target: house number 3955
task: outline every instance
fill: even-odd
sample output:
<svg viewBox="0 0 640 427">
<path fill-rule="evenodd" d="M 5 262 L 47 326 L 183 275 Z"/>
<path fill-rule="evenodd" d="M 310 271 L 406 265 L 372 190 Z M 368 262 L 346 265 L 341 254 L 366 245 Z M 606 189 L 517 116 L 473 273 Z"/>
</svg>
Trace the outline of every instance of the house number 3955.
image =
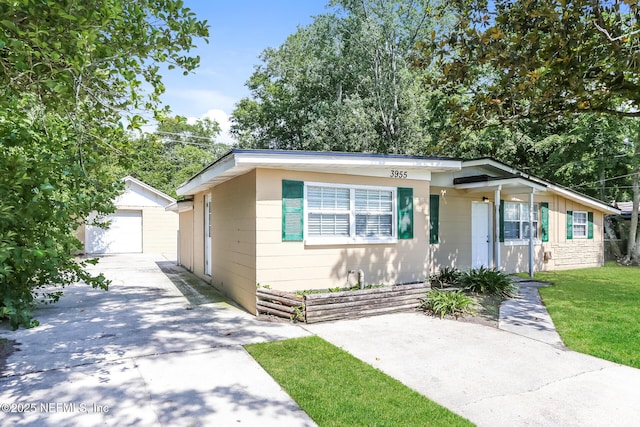
<svg viewBox="0 0 640 427">
<path fill-rule="evenodd" d="M 390 178 L 397 178 L 404 179 L 408 177 L 408 173 L 407 171 L 395 170 L 391 170 Z"/>
</svg>

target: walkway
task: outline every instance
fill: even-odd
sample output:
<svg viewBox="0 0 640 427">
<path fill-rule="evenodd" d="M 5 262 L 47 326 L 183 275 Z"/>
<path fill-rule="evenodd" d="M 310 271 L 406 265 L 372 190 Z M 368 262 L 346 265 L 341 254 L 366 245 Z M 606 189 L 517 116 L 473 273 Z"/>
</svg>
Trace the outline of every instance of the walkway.
<svg viewBox="0 0 640 427">
<path fill-rule="evenodd" d="M 519 296 L 503 302 L 500 307 L 499 324 L 500 329 L 556 346 L 564 347 L 561 339 L 556 330 L 552 320 L 548 312 L 541 299 L 538 288 L 548 286 L 547 283 L 539 282 L 528 279 L 523 279 L 517 278 L 516 281 L 519 287 Z"/>
</svg>

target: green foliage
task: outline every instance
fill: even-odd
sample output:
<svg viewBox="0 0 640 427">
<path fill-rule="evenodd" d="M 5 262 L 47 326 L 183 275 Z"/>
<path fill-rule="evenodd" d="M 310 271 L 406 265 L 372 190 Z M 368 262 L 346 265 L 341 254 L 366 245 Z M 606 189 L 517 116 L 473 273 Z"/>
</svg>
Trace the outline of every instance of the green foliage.
<svg viewBox="0 0 640 427">
<path fill-rule="evenodd" d="M 553 283 L 553 286 L 540 288 L 540 293 L 557 329 L 565 345 L 573 350 L 640 369 L 640 341 L 637 334 L 640 329 L 640 269 L 636 267 L 625 267 L 614 265 L 608 265 L 600 268 L 537 273 L 536 279 Z"/>
<path fill-rule="evenodd" d="M 159 124 L 155 132 L 143 135 L 138 138 L 132 138 L 131 145 L 132 152 L 131 163 L 128 167 L 121 167 L 118 172 L 119 176 L 131 175 L 173 197 L 177 197 L 176 192 L 177 187 L 228 151 L 230 147 L 225 144 L 214 142 L 221 130 L 218 123 L 208 118 L 199 119 L 192 123 L 187 123 L 186 118 L 178 117 L 165 117 Z"/>
<path fill-rule="evenodd" d="M 474 313 L 475 301 L 462 291 L 440 291 L 434 289 L 427 291 L 426 297 L 422 299 L 419 307 L 432 313 L 442 318 L 446 315 L 450 315 L 456 317 L 463 316 Z"/>
<path fill-rule="evenodd" d="M 461 274 L 459 281 L 460 285 L 467 291 L 483 294 L 497 295 L 503 298 L 510 298 L 516 295 L 518 290 L 517 286 L 509 276 L 495 268 L 487 269 L 489 268 L 481 267 Z"/>
<path fill-rule="evenodd" d="M 471 0 L 455 0 L 442 6 L 454 11 L 459 18 L 449 34 L 427 40 L 420 46 L 425 55 L 422 66 L 436 66 L 443 70 L 443 77 L 438 83 L 438 87 L 452 94 L 460 94 L 460 87 L 472 88 L 457 104 L 460 119 L 470 122 L 484 122 L 498 116 L 502 122 L 535 117 L 541 118 L 575 113 L 594 112 L 633 117 L 640 117 L 640 88 L 639 84 L 640 61 L 628 59 L 636 57 L 640 43 L 638 28 L 639 6 L 634 2 L 626 2 L 623 7 L 617 2 L 584 0 L 565 2 L 546 0 L 534 2 L 522 0 L 500 0 L 493 2 L 479 2 Z"/>
<path fill-rule="evenodd" d="M 446 21 L 432 16 L 431 1 L 371 0 L 356 2 L 343 0 L 331 2 L 332 12 L 315 17 L 311 24 L 301 28 L 276 49 L 269 48 L 261 54 L 262 63 L 247 82 L 252 97 L 240 101 L 232 117 L 233 123 L 232 132 L 241 146 L 255 148 L 423 154 L 437 144 L 439 125 L 429 126 L 432 121 L 438 122 L 447 117 L 431 105 L 432 96 L 424 92 L 420 80 L 425 71 L 412 68 L 410 58 L 415 42 L 446 26 Z"/>
<path fill-rule="evenodd" d="M 430 276 L 430 280 L 431 286 L 434 286 L 442 288 L 448 286 L 454 286 L 458 284 L 458 281 L 462 273 L 454 267 L 445 266 L 436 274 Z"/>
<path fill-rule="evenodd" d="M 101 2 L 85 2 L 24 0 L 0 3 L 0 110 L 0 318 L 8 319 L 13 327 L 35 325 L 30 313 L 35 301 L 56 302 L 65 286 L 80 281 L 97 288 L 108 289 L 108 282 L 103 275 L 93 276 L 85 269 L 93 260 L 77 261 L 72 255 L 81 248 L 75 233 L 91 212 L 97 212 L 98 218 L 113 211 L 112 200 L 123 189 L 113 171 L 113 165 L 126 166 L 130 153 L 122 123 L 125 117 L 132 128 L 144 122 L 135 109 L 145 109 L 161 115 L 158 96 L 164 91 L 157 63 L 163 62 L 183 68 L 187 72 L 197 67 L 198 58 L 185 54 L 194 45 L 193 37 L 208 36 L 206 23 L 197 21 L 194 15 L 177 0 L 158 2 L 147 0 L 108 0 Z M 144 97 L 141 89 L 143 82 L 147 83 Z"/>
<path fill-rule="evenodd" d="M 398 381 L 316 336 L 272 342 L 246 345 L 245 348 L 315 422 L 322 426 L 468 426 L 470 422 L 407 387 Z"/>
</svg>

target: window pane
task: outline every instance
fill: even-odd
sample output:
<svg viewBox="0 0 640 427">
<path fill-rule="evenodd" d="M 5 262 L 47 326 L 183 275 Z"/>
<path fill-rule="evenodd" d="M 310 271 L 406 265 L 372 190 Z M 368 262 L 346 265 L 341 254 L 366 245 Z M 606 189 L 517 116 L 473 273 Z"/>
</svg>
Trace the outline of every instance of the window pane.
<svg viewBox="0 0 640 427">
<path fill-rule="evenodd" d="M 505 219 L 504 226 L 504 235 L 505 239 L 516 239 L 520 238 L 520 222 L 516 221 L 506 221 Z"/>
<path fill-rule="evenodd" d="M 577 224 L 579 225 L 574 224 L 573 231 L 573 236 L 576 237 L 586 237 L 587 235 L 587 226 L 583 224 Z"/>
<path fill-rule="evenodd" d="M 523 238 L 529 239 L 529 223 L 528 221 L 523 223 Z M 538 224 L 539 223 L 535 222 L 533 223 L 534 229 L 533 237 L 537 239 L 538 231 Z"/>
<path fill-rule="evenodd" d="M 518 203 L 506 202 L 505 205 L 504 213 L 505 217 L 504 220 L 507 221 L 518 221 L 520 218 L 520 204 Z"/>
<path fill-rule="evenodd" d="M 350 207 L 350 198 L 349 189 L 325 187 L 317 187 L 309 186 L 307 189 L 307 201 L 309 209 L 318 210 L 348 210 Z"/>
<path fill-rule="evenodd" d="M 391 212 L 392 208 L 392 192 L 388 191 L 370 190 L 355 190 L 355 205 L 356 211 L 381 212 Z"/>
<path fill-rule="evenodd" d="M 574 212 L 573 215 L 573 223 L 576 224 L 586 224 L 587 222 L 587 213 L 585 212 Z"/>
<path fill-rule="evenodd" d="M 392 215 L 356 215 L 356 235 L 360 237 L 390 237 L 392 233 Z"/>
<path fill-rule="evenodd" d="M 311 213 L 308 217 L 308 227 L 309 235 L 314 236 L 349 236 L 349 214 L 323 214 Z"/>
</svg>

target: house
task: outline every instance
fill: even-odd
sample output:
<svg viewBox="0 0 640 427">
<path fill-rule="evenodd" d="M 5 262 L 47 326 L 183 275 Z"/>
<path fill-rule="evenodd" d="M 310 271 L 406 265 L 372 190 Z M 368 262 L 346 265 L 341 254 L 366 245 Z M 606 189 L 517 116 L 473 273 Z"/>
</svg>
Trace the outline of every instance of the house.
<svg viewBox="0 0 640 427">
<path fill-rule="evenodd" d="M 531 176 L 491 159 L 465 161 L 450 158 L 368 154 L 234 149 L 178 187 L 177 194 L 189 198 L 171 206 L 180 216 L 179 260 L 181 264 L 225 293 L 251 312 L 255 312 L 255 292 L 257 283 L 286 291 L 344 286 L 357 275 L 368 284 L 422 282 L 445 265 L 461 269 L 492 265 L 508 272 L 562 269 L 603 265 L 603 215 L 618 210 L 594 199 Z"/>
<path fill-rule="evenodd" d="M 178 215 L 174 212 L 166 211 L 165 207 L 177 201 L 175 199 L 135 178 L 128 176 L 123 179 L 125 186 L 125 191 L 114 200 L 116 211 L 102 220 L 112 222 L 107 229 L 91 225 L 81 226 L 77 234 L 80 241 L 84 243 L 84 253 L 89 254 L 135 253 L 158 253 L 175 254 L 177 249 Z M 94 213 L 88 219 L 89 224 L 96 218 Z"/>
</svg>

